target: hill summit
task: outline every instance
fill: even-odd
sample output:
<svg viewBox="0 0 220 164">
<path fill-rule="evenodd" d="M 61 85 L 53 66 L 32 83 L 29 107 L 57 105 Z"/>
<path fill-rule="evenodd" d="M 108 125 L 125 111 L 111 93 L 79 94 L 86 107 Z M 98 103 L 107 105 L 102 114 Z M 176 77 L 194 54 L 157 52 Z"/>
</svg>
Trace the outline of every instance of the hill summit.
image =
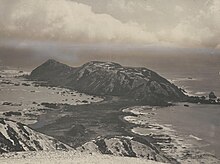
<svg viewBox="0 0 220 164">
<path fill-rule="evenodd" d="M 147 104 L 154 104 L 156 105 L 161 102 L 168 101 L 178 101 L 184 98 L 185 96 L 181 89 L 176 86 L 155 72 L 146 68 L 140 67 L 125 67 L 117 63 L 111 62 L 92 61 L 85 64 L 79 67 L 75 68 L 66 65 L 50 59 L 43 64 L 38 67 L 30 74 L 29 78 L 33 80 L 37 80 L 46 81 L 50 84 L 57 85 L 70 88 L 81 92 L 96 95 L 100 95 L 107 96 L 105 95 L 124 97 L 137 101 L 145 102 Z"/>
</svg>

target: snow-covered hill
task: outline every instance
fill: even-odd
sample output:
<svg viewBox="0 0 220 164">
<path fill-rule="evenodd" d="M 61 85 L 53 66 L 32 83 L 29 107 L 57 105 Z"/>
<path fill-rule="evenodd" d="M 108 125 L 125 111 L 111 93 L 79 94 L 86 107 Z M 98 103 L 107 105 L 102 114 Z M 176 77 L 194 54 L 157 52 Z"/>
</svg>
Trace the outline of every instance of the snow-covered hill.
<svg viewBox="0 0 220 164">
<path fill-rule="evenodd" d="M 9 152 L 28 151 L 32 151 L 49 150 L 47 151 L 56 150 L 72 150 L 72 148 L 62 143 L 54 138 L 35 131 L 25 125 L 22 124 L 11 120 L 0 118 L 0 153 Z"/>
<path fill-rule="evenodd" d="M 130 98 L 133 100 L 144 102 L 150 104 L 160 105 L 162 102 L 173 101 L 177 101 L 183 99 L 185 96 L 181 89 L 176 86 L 172 84 L 167 80 L 159 75 L 157 73 L 146 68 L 141 68 L 124 67 L 119 64 L 111 62 L 107 62 L 93 61 L 87 63 L 77 68 L 73 68 L 58 62 L 54 60 L 49 60 L 38 67 L 30 74 L 29 78 L 33 80 L 42 80 L 46 81 L 50 84 L 61 85 L 65 87 L 71 88 L 76 90 L 82 92 L 95 95 L 103 95 L 120 96 Z"/>
<path fill-rule="evenodd" d="M 107 164 L 114 163 L 138 163 L 136 164 L 148 163 L 152 164 L 156 163 L 155 161 L 165 161 L 162 156 L 157 154 L 145 145 L 138 143 L 127 138 L 115 138 L 103 140 L 98 140 L 95 142 L 92 141 L 80 147 L 76 150 L 72 148 L 67 145 L 62 143 L 54 138 L 35 131 L 25 125 L 11 120 L 0 118 L 0 164 L 18 163 L 37 163 L 79 163 L 94 164 L 103 163 Z M 104 155 L 102 142 L 107 145 L 110 153 L 105 153 L 114 156 L 110 156 Z M 126 157 L 144 157 L 147 159 L 129 158 Z M 118 156 L 128 156 L 123 158 Z M 97 147 L 97 150 L 93 149 Z"/>
<path fill-rule="evenodd" d="M 77 151 L 89 153 L 96 153 L 112 155 L 116 156 L 133 157 L 142 158 L 155 161 L 162 162 L 168 162 L 173 161 L 172 159 L 168 159 L 163 153 L 157 150 L 154 146 L 149 143 L 147 143 L 147 141 L 132 137 L 118 136 L 113 137 L 99 138 L 86 143 L 77 149 Z"/>
</svg>

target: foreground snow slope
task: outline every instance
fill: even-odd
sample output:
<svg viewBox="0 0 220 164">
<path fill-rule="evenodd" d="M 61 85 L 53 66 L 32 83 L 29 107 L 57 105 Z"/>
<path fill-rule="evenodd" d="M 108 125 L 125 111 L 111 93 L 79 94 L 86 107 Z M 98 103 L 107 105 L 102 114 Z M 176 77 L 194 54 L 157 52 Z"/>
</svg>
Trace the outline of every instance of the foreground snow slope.
<svg viewBox="0 0 220 164">
<path fill-rule="evenodd" d="M 126 164 L 160 164 L 160 163 L 153 161 L 138 158 L 124 157 L 117 157 L 108 155 L 94 154 L 76 153 L 73 151 L 67 151 L 69 152 L 61 151 L 56 151 L 50 152 L 40 151 L 38 152 L 27 152 L 13 153 L 5 154 L 5 156 L 1 156 L 0 159 L 0 163 L 3 164 L 31 164 L 61 164 Z"/>
<path fill-rule="evenodd" d="M 35 131 L 23 124 L 10 120 L 2 118 L 0 118 L 0 154 L 3 153 L 9 152 L 26 151 L 36 151 L 45 150 L 49 151 L 58 149 L 71 150 L 72 150 L 72 148 L 62 143 L 56 139 L 52 137 L 43 134 Z"/>
<path fill-rule="evenodd" d="M 96 153 L 107 154 L 117 156 L 134 157 L 147 159 L 148 160 L 152 160 L 160 162 L 169 162 L 168 158 L 165 157 L 163 153 L 161 153 L 154 149 L 154 147 L 148 143 L 148 145 L 144 144 L 140 139 L 134 137 L 116 136 L 114 137 L 98 138 L 89 142 L 86 143 L 80 147 L 77 148 L 77 151 L 91 153 Z"/>
</svg>

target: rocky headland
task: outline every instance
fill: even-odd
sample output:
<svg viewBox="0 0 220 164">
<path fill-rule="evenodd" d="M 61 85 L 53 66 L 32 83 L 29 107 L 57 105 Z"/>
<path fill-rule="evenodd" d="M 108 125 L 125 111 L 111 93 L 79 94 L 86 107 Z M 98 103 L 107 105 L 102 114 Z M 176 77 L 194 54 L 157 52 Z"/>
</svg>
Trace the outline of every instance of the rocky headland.
<svg viewBox="0 0 220 164">
<path fill-rule="evenodd" d="M 209 97 L 190 96 L 183 90 L 155 72 L 146 68 L 138 67 L 125 67 L 116 63 L 95 61 L 89 62 L 79 67 L 71 67 L 54 60 L 50 59 L 35 69 L 29 75 L 21 76 L 28 81 L 15 82 L 11 79 L 6 79 L 2 78 L 1 83 L 2 87 L 10 86 L 14 86 L 9 90 L 18 91 L 20 86 L 24 94 L 28 93 L 28 97 L 34 97 L 30 104 L 26 105 L 27 109 L 13 110 L 19 108 L 23 108 L 23 103 L 6 100 L 1 103 L 4 108 L 14 108 L 2 113 L 1 129 L 2 153 L 14 151 L 28 151 L 49 150 L 55 151 L 61 149 L 68 150 L 91 154 L 96 153 L 117 156 L 143 158 L 147 160 L 169 163 L 173 163 L 206 161 L 210 159 L 214 161 L 219 161 L 213 156 L 206 155 L 196 156 L 194 151 L 190 152 L 184 149 L 184 145 L 179 147 L 173 141 L 173 136 L 166 133 L 160 134 L 144 135 L 132 130 L 140 128 L 147 128 L 151 130 L 160 132 L 167 130 L 162 126 L 157 126 L 147 123 L 143 123 L 142 116 L 148 118 L 149 114 L 138 113 L 123 110 L 131 107 L 145 105 L 150 105 L 149 113 L 153 110 L 152 106 L 168 106 L 180 102 L 184 102 L 212 104 L 220 103 L 214 93 L 210 93 Z M 27 126 L 23 124 L 10 120 L 20 117 L 32 115 L 35 108 L 38 112 L 37 117 L 37 122 L 31 123 Z M 43 98 L 38 100 L 38 94 Z M 189 106 L 187 103 L 183 106 Z"/>
<path fill-rule="evenodd" d="M 126 67 L 114 62 L 110 62 L 92 61 L 85 64 L 79 67 L 71 67 L 52 59 L 50 59 L 32 71 L 30 75 L 26 78 L 40 82 L 41 80 L 41 85 L 46 85 L 59 86 L 75 90 L 84 93 L 101 96 L 117 96 L 121 98 L 126 98 L 133 102 L 137 104 L 143 105 L 145 104 L 150 105 L 154 105 L 165 106 L 170 105 L 170 102 L 185 102 L 207 104 L 220 104 L 219 100 L 211 91 L 209 97 L 201 96 L 190 96 L 182 89 L 170 82 L 166 79 L 155 72 L 146 68 L 140 67 Z"/>
<path fill-rule="evenodd" d="M 140 68 L 124 67 L 119 64 L 111 62 L 105 62 L 95 61 L 89 62 L 77 68 L 73 68 L 64 64 L 58 62 L 54 60 L 50 59 L 32 71 L 28 79 L 47 82 L 50 85 L 62 86 L 76 90 L 85 93 L 94 95 L 105 96 L 116 96 L 120 97 L 127 98 L 138 103 L 156 105 L 163 105 L 170 101 L 181 101 L 187 98 L 181 89 L 176 86 L 155 72 L 146 68 Z"/>
</svg>

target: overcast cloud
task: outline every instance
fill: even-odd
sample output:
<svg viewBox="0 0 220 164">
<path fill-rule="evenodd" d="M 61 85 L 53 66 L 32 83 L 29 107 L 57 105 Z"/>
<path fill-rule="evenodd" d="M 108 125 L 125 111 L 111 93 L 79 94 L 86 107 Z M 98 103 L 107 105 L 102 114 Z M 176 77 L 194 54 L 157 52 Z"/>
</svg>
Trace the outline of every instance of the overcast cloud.
<svg viewBox="0 0 220 164">
<path fill-rule="evenodd" d="M 201 47 L 220 48 L 220 0 L 214 0 L 134 0 L 60 0 L 0 0 L 0 37 L 11 38 L 24 38 L 34 40 L 53 40 L 66 41 L 76 43 L 115 43 L 156 44 L 192 47 Z"/>
</svg>

